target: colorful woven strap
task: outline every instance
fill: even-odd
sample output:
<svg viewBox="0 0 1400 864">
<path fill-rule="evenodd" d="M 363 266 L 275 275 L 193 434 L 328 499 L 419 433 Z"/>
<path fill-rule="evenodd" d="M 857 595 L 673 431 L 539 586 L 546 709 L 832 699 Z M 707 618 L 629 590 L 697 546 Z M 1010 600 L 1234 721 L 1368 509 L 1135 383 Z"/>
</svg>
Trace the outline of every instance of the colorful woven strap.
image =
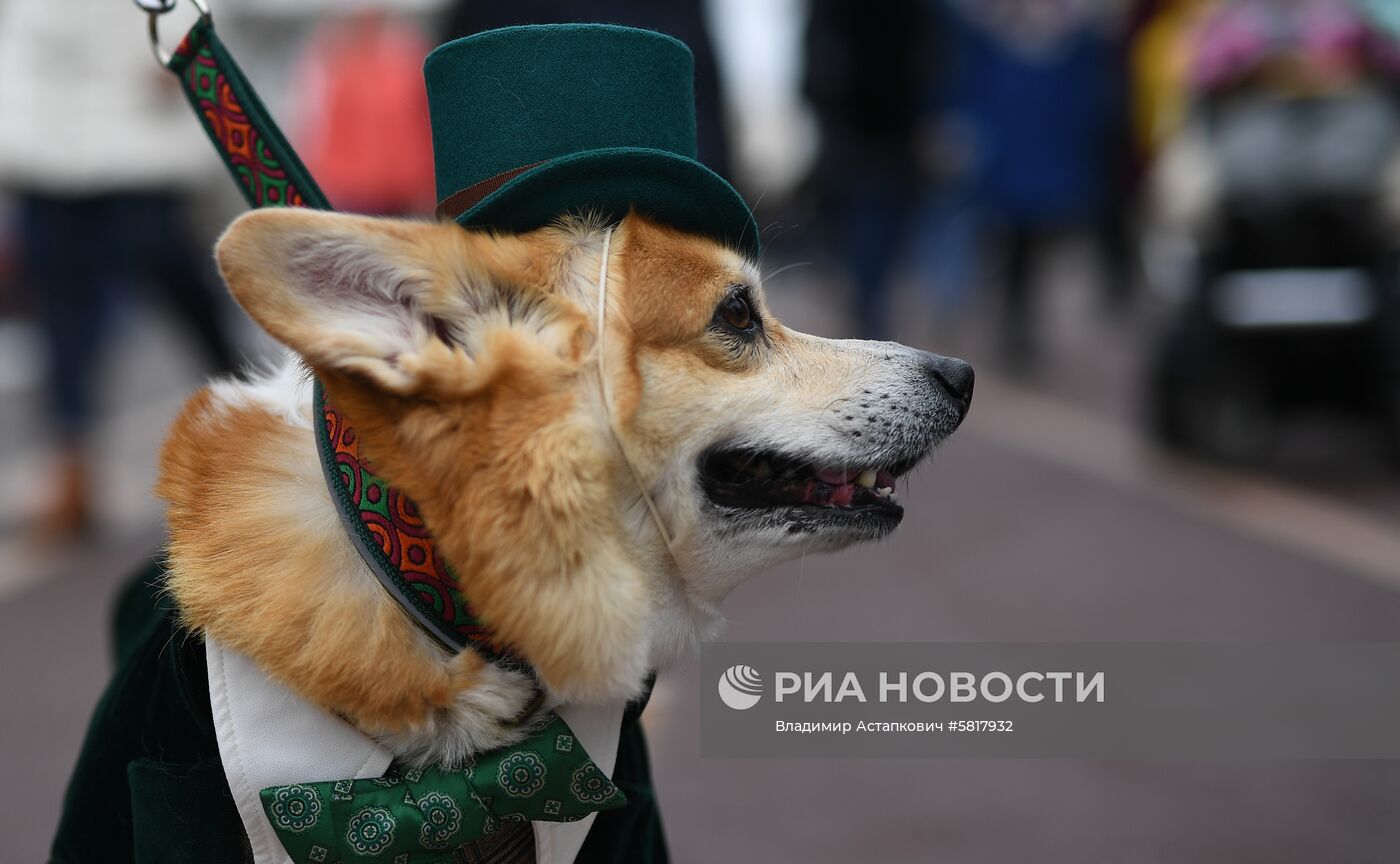
<svg viewBox="0 0 1400 864">
<path fill-rule="evenodd" d="M 341 412 L 327 403 L 319 380 L 314 386 L 314 415 L 319 421 L 316 431 L 318 449 L 325 476 L 343 523 L 361 555 L 384 587 L 417 622 L 443 645 L 457 652 L 468 646 L 494 662 L 513 662 L 508 652 L 494 640 L 473 612 L 467 598 L 458 589 L 458 578 L 436 550 L 433 538 L 411 499 L 372 471 L 367 460 L 360 455 L 358 437 Z"/>
<path fill-rule="evenodd" d="M 184 91 L 206 131 L 251 207 L 302 206 L 317 209 L 331 209 L 330 204 L 284 137 L 245 76 L 214 31 L 212 20 L 205 15 L 192 27 L 170 59 L 168 67 L 179 79 Z"/>
<path fill-rule="evenodd" d="M 457 587 L 458 579 L 434 548 L 433 538 L 408 497 L 373 473 L 359 455 L 354 432 L 341 412 L 326 403 L 319 381 L 315 389 L 316 435 L 328 486 L 339 508 L 344 525 L 362 558 L 397 602 L 433 637 L 455 652 L 470 646 L 491 660 L 529 670 L 492 641 Z M 190 29 L 166 65 L 179 80 L 202 125 L 252 208 L 294 206 L 331 210 L 330 204 L 277 126 L 241 69 L 215 33 L 212 21 L 206 14 Z"/>
</svg>

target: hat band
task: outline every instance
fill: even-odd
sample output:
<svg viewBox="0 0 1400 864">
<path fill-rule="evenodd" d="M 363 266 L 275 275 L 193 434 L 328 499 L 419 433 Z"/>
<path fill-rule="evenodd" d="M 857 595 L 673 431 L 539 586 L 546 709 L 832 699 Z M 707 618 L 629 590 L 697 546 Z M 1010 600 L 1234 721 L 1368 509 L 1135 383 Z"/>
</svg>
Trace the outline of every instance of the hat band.
<svg viewBox="0 0 1400 864">
<path fill-rule="evenodd" d="M 543 164 L 543 160 L 497 174 L 458 191 L 444 199 L 437 205 L 436 213 L 440 218 L 454 219 L 469 210 L 517 176 L 539 165 Z"/>
</svg>

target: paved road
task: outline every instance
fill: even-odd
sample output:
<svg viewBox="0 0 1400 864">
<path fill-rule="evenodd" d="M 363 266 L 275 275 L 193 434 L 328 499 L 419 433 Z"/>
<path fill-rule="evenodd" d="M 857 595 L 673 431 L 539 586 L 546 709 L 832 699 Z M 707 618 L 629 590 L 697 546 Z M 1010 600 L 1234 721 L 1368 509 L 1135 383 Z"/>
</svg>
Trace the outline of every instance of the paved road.
<svg viewBox="0 0 1400 864">
<path fill-rule="evenodd" d="M 909 485 L 907 525 L 889 542 L 789 564 L 740 588 L 728 603 L 728 638 L 750 640 L 1141 640 L 1391 639 L 1400 633 L 1400 529 L 1394 481 L 1366 470 L 1301 485 L 1163 460 L 1141 447 L 1126 416 L 1135 334 L 1068 315 L 1075 323 L 1057 334 L 1055 365 L 1033 389 L 984 373 L 967 425 Z M 698 758 L 696 672 L 692 663 L 664 675 L 647 716 L 658 788 L 676 861 L 1081 862 L 1392 862 L 1400 851 L 1400 762 L 1172 763 L 1055 761 L 730 761 Z M 132 492 L 102 547 L 16 578 L 23 559 L 14 541 L 0 539 L 0 762 L 9 781 L 0 792 L 0 864 L 41 861 L 78 740 L 107 669 L 103 629 L 107 602 L 123 567 L 141 560 L 155 539 L 152 511 Z M 139 486 L 161 425 L 186 378 L 172 373 L 115 422 L 114 451 L 129 468 L 124 486 Z M 820 289 L 795 280 L 777 294 L 780 314 L 818 332 L 840 332 L 842 323 Z M 960 349 L 980 361 L 977 339 L 964 335 Z"/>
<path fill-rule="evenodd" d="M 734 640 L 1071 640 L 1388 639 L 1400 630 L 1400 599 L 1391 589 L 1260 540 L 1229 525 L 1085 477 L 973 433 L 948 446 L 911 491 L 911 524 L 889 543 L 783 568 L 743 587 L 727 605 Z M 673 841 L 689 861 L 847 861 L 1242 862 L 1393 861 L 1400 850 L 1400 763 L 1191 764 L 1047 761 L 829 762 L 755 762 L 698 759 L 696 740 L 699 682 L 693 665 L 668 677 L 650 722 L 658 779 Z"/>
</svg>

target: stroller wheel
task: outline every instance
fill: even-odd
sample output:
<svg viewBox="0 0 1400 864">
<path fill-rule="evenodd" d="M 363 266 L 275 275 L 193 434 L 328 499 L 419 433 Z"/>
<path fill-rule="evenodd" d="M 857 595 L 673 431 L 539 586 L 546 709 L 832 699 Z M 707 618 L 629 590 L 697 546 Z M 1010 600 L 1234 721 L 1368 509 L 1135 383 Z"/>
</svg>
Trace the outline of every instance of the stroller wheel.
<svg viewBox="0 0 1400 864">
<path fill-rule="evenodd" d="M 1146 423 L 1148 435 L 1153 442 L 1170 449 L 1190 450 L 1192 446 L 1189 422 L 1179 383 L 1158 374 L 1149 385 L 1146 409 Z"/>
<path fill-rule="evenodd" d="M 1146 413 L 1147 431 L 1153 441 L 1164 447 L 1238 463 L 1255 463 L 1264 459 L 1272 448 L 1274 427 L 1268 404 L 1266 386 L 1241 359 L 1216 356 L 1213 363 L 1192 368 L 1159 361 L 1148 382 Z"/>
</svg>

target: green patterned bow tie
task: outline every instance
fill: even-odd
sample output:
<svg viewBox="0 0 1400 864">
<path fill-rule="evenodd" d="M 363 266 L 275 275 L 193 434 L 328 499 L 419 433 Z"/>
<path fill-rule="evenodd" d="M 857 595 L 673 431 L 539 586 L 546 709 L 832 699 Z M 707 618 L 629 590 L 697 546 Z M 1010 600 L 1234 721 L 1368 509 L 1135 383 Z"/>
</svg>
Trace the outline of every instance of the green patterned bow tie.
<svg viewBox="0 0 1400 864">
<path fill-rule="evenodd" d="M 461 770 L 391 768 L 386 777 L 270 787 L 261 791 L 262 806 L 288 854 L 296 864 L 375 864 L 450 864 L 454 850 L 463 844 L 497 832 L 504 821 L 575 821 L 590 813 L 624 806 L 627 798 L 585 752 L 565 722 L 555 714 L 522 743 L 480 756 Z"/>
</svg>

